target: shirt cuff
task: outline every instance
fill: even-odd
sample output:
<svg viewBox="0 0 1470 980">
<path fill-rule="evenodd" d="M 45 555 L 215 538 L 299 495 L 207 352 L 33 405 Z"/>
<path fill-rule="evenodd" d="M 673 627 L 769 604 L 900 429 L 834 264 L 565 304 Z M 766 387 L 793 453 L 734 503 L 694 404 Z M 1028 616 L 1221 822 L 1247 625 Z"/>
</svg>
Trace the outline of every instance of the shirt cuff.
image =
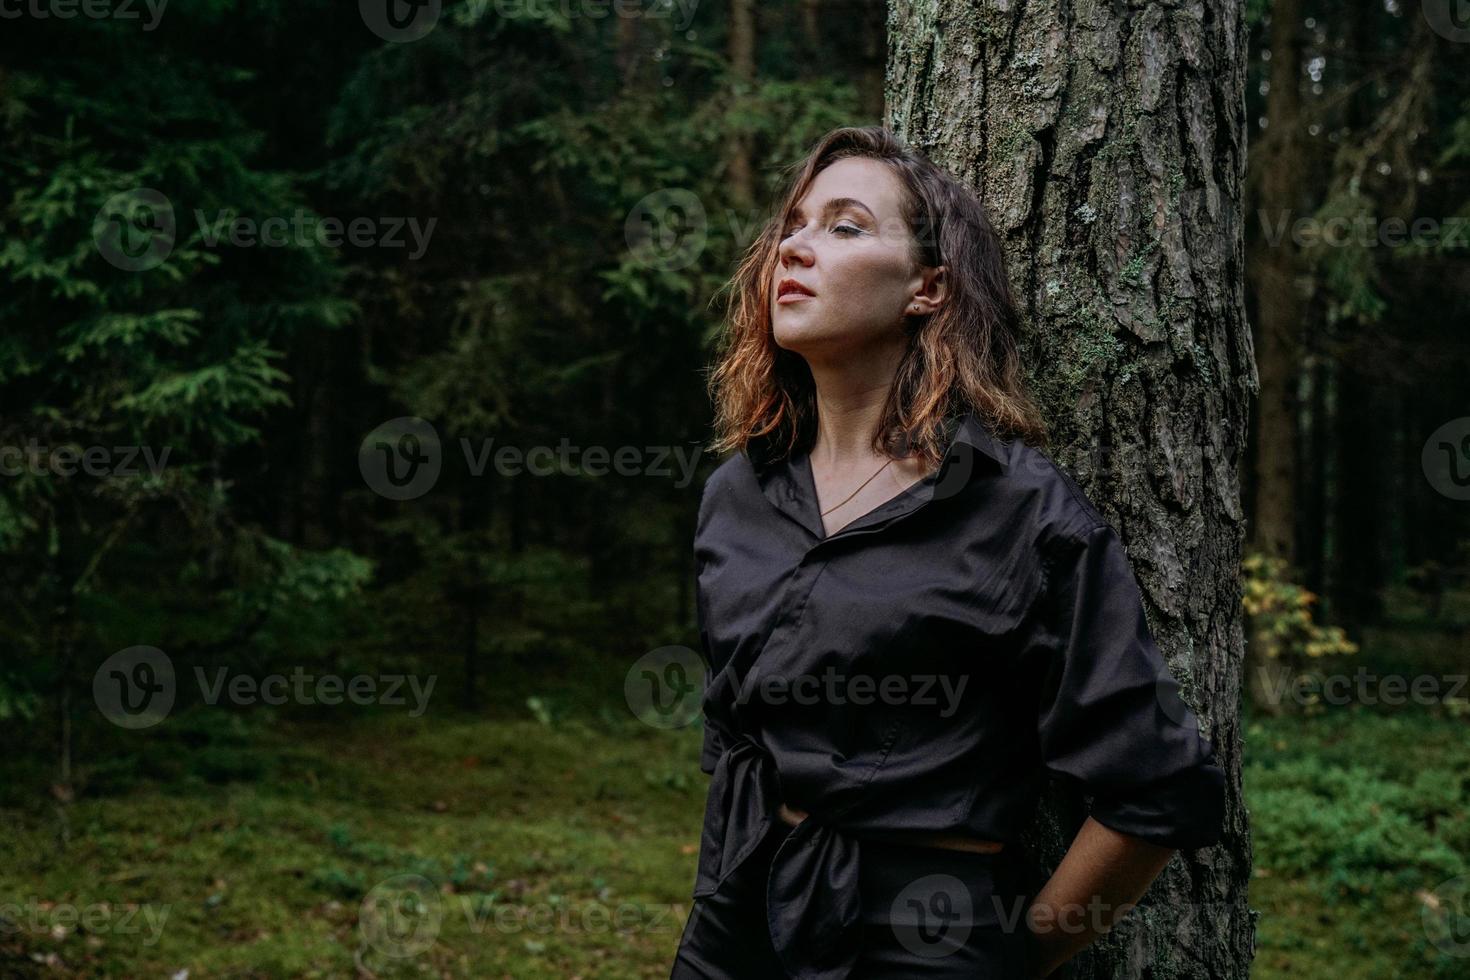
<svg viewBox="0 0 1470 980">
<path fill-rule="evenodd" d="M 1225 783 L 1222 767 L 1212 762 L 1189 768 L 1164 779 L 1130 790 L 1127 796 L 1098 794 L 1093 801 L 1090 815 L 1100 823 L 1112 829 L 1158 845 L 1178 849 L 1193 849 L 1210 846 L 1218 842 L 1223 834 Z"/>
</svg>

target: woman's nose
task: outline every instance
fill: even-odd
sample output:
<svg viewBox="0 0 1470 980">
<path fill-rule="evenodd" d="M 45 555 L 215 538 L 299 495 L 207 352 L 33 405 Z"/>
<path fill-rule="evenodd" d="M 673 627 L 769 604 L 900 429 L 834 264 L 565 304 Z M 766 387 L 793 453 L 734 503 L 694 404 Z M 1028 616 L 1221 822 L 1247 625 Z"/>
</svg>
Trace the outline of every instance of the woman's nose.
<svg viewBox="0 0 1470 980">
<path fill-rule="evenodd" d="M 811 250 L 806 240 L 804 230 L 799 230 L 784 238 L 779 244 L 778 253 L 782 266 L 789 265 L 793 259 L 809 265 L 811 256 Z"/>
</svg>

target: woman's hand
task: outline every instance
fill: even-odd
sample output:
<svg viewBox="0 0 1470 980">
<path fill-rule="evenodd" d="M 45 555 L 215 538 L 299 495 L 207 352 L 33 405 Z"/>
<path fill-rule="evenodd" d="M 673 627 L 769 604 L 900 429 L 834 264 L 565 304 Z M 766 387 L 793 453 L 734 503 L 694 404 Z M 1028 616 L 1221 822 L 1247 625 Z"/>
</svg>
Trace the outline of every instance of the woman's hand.
<svg viewBox="0 0 1470 980">
<path fill-rule="evenodd" d="M 1045 977 L 1105 932 L 1135 904 L 1167 864 L 1177 849 L 1157 845 L 1114 830 L 1089 817 L 1083 824 L 1067 853 L 1028 909 L 1024 920 L 1037 964 L 1029 980 Z"/>
</svg>

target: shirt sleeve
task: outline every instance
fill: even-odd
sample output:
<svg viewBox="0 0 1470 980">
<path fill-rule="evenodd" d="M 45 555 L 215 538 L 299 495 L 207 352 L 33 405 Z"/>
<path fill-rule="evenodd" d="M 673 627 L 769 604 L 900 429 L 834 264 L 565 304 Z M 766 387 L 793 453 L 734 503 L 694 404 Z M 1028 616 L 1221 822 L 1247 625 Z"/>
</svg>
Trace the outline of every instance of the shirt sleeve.
<svg viewBox="0 0 1470 980">
<path fill-rule="evenodd" d="M 701 771 L 712 776 L 717 761 L 728 743 L 723 727 L 709 715 L 707 698 L 704 702 L 703 739 L 700 762 Z M 700 653 L 706 664 L 705 693 L 711 689 L 714 678 L 711 653 L 707 629 L 707 615 L 697 565 L 694 583 L 696 613 L 698 625 Z"/>
<path fill-rule="evenodd" d="M 1046 769 L 1078 780 L 1093 799 L 1091 817 L 1110 828 L 1166 847 L 1193 849 L 1214 844 L 1222 834 L 1225 780 L 1212 743 L 1201 734 L 1197 717 L 1180 696 L 1179 687 L 1149 631 L 1138 586 L 1120 539 L 1110 525 L 1102 523 L 1049 549 L 1046 591 L 1029 653 L 1042 658 L 1037 737 Z"/>
</svg>

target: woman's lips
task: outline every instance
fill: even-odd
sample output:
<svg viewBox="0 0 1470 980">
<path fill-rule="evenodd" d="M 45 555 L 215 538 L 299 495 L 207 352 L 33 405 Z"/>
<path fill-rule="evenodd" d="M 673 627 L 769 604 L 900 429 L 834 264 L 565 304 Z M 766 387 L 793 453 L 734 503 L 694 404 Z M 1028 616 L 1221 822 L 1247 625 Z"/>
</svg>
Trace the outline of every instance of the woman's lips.
<svg viewBox="0 0 1470 980">
<path fill-rule="evenodd" d="M 781 304 L 814 298 L 814 292 L 793 278 L 788 277 L 778 284 L 777 294 L 777 302 Z"/>
</svg>

